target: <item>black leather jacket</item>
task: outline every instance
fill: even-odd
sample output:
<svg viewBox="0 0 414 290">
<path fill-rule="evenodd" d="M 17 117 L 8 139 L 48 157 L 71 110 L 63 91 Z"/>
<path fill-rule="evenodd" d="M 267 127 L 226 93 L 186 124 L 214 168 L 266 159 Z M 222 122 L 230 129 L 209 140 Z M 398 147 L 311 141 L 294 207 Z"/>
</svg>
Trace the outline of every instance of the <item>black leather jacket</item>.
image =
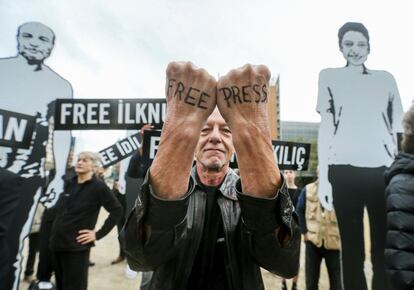
<svg viewBox="0 0 414 290">
<path fill-rule="evenodd" d="M 241 183 L 239 177 L 230 169 L 220 189 L 221 195 L 217 198 L 222 217 L 228 256 L 224 258 L 231 289 L 238 290 L 247 290 L 264 289 L 259 266 L 280 276 L 288 278 L 296 275 L 298 270 L 300 241 L 300 234 L 296 216 L 284 180 L 276 198 L 270 199 L 262 199 L 251 197 L 241 193 Z M 195 168 L 193 168 L 188 192 L 180 201 L 163 201 L 174 207 L 175 202 L 185 204 L 185 213 L 178 223 L 172 226 L 163 226 L 151 217 L 151 200 L 155 198 L 148 181 L 148 173 L 139 194 L 134 209 L 130 214 L 124 229 L 127 261 L 132 269 L 138 271 L 155 271 L 152 280 L 150 289 L 175 290 L 185 289 L 202 236 L 206 195 L 197 184 L 195 176 Z M 174 212 L 165 207 L 162 213 L 157 212 L 159 218 L 165 221 L 177 219 Z M 279 231 L 275 230 L 280 226 Z"/>
</svg>

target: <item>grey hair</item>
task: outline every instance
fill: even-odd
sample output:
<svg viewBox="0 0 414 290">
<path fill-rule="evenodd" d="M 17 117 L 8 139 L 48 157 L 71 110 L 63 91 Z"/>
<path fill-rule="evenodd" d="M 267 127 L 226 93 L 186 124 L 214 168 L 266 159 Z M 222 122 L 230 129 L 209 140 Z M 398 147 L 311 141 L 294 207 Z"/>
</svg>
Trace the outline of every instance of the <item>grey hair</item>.
<svg viewBox="0 0 414 290">
<path fill-rule="evenodd" d="M 401 145 L 403 151 L 407 153 L 414 154 L 414 103 L 405 114 L 403 120 L 403 124 L 404 130 L 403 139 Z"/>
<path fill-rule="evenodd" d="M 83 151 L 79 153 L 78 156 L 82 155 L 86 158 L 92 161 L 93 167 L 94 167 L 94 171 L 102 165 L 101 161 L 101 157 L 99 153 L 90 151 Z"/>
</svg>

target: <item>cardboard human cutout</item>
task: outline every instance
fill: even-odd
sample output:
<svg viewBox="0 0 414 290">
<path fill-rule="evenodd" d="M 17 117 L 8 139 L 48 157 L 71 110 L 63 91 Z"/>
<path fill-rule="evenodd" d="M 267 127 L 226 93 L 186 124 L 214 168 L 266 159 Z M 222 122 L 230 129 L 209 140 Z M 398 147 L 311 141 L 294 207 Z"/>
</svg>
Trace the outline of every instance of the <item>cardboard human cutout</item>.
<svg viewBox="0 0 414 290">
<path fill-rule="evenodd" d="M 347 62 L 344 67 L 323 69 L 320 73 L 317 110 L 321 117 L 318 141 L 318 148 L 320 179 L 318 195 L 321 203 L 328 210 L 335 208 L 342 241 L 342 255 L 343 277 L 345 289 L 367 289 L 367 284 L 363 270 L 365 257 L 364 248 L 364 234 L 363 213 L 366 206 L 369 217 L 371 240 L 371 258 L 374 272 L 372 284 L 372 289 L 386 289 L 383 252 L 385 243 L 385 206 L 384 191 L 385 187 L 383 173 L 386 167 L 390 165 L 397 151 L 397 142 L 396 133 L 401 130 L 401 122 L 403 111 L 398 89 L 394 78 L 389 72 L 368 69 L 365 65 L 370 49 L 368 30 L 360 23 L 346 23 L 339 30 L 338 34 L 340 50 Z"/>
<path fill-rule="evenodd" d="M 41 23 L 35 22 L 30 22 L 21 25 L 17 32 L 17 46 L 18 52 L 16 56 L 0 59 L 0 109 L 32 116 L 36 118 L 29 148 L 10 147 L 0 146 L 0 165 L 3 169 L 18 175 L 23 179 L 19 193 L 20 201 L 12 226 L 5 235 L 8 248 L 8 270 L 0 274 L 1 289 L 18 289 L 22 260 L 21 252 L 23 247 L 23 239 L 29 235 L 33 218 L 38 202 L 42 195 L 47 197 L 43 198 L 46 206 L 51 206 L 56 202 L 58 194 L 63 190 L 63 181 L 60 177 L 64 174 L 70 143 L 70 131 L 55 132 L 53 138 L 49 138 L 50 121 L 53 114 L 53 103 L 56 98 L 72 98 L 72 88 L 69 82 L 63 78 L 44 63 L 45 59 L 50 56 L 55 42 L 55 34 L 50 28 Z M 53 153 L 55 177 L 46 185 L 45 163 L 46 159 L 46 145 L 48 141 L 53 141 Z"/>
</svg>

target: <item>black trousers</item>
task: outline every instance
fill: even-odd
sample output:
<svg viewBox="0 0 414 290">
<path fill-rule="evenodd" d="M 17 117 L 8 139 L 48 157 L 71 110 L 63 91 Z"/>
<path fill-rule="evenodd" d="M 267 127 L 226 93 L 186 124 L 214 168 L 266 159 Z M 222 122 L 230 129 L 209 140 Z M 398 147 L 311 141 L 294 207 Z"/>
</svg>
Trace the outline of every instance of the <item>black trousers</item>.
<svg viewBox="0 0 414 290">
<path fill-rule="evenodd" d="M 18 255 L 20 255 L 20 238 L 25 224 L 29 217 L 29 213 L 33 205 L 34 196 L 39 189 L 40 191 L 43 180 L 39 177 L 34 177 L 32 178 L 24 178 L 22 182 L 20 200 L 19 204 L 16 210 L 16 213 L 12 222 L 12 226 L 6 237 L 9 250 L 9 255 L 7 263 L 8 270 L 7 271 L 7 276 L 4 282 L 0 283 L 7 289 L 12 289 L 15 281 L 15 277 L 20 275 L 22 268 L 21 263 L 17 263 L 17 267 L 15 264 Z M 29 231 L 26 236 L 26 238 L 29 234 Z"/>
<path fill-rule="evenodd" d="M 88 277 L 89 257 L 90 250 L 82 250 L 84 251 L 62 252 L 53 252 L 53 263 L 55 271 L 56 284 L 57 290 L 86 290 L 87 288 Z"/>
<path fill-rule="evenodd" d="M 41 281 L 49 282 L 51 278 L 53 271 L 52 258 L 52 251 L 50 250 L 49 243 L 53 222 L 53 219 L 48 221 L 47 216 L 49 213 L 50 209 L 46 209 L 46 210 L 43 216 L 40 230 L 39 235 L 39 259 L 37 271 L 36 275 L 38 280 Z"/>
<path fill-rule="evenodd" d="M 36 258 L 37 253 L 39 248 L 39 233 L 31 233 L 29 236 L 29 250 L 27 259 L 26 266 L 24 273 L 25 276 L 29 276 L 33 274 L 34 272 L 34 266 Z"/>
<path fill-rule="evenodd" d="M 328 250 L 323 247 L 316 247 L 312 242 L 308 241 L 306 243 L 305 275 L 306 277 L 306 290 L 318 290 L 319 279 L 320 275 L 320 267 L 323 258 L 325 261 L 326 267 L 327 267 L 331 290 L 342 290 L 341 276 L 340 255 L 340 250 Z"/>
<path fill-rule="evenodd" d="M 332 185 L 334 205 L 338 221 L 342 245 L 342 265 L 344 286 L 345 290 L 367 290 L 367 283 L 364 271 L 365 252 L 364 243 L 364 234 L 363 217 L 364 209 L 366 206 L 370 224 L 371 248 L 371 258 L 373 269 L 372 289 L 379 290 L 389 289 L 386 277 L 384 255 L 386 227 L 385 188 L 384 172 L 387 167 L 371 168 L 364 168 L 347 165 L 333 165 L 329 167 L 329 180 Z"/>
<path fill-rule="evenodd" d="M 124 258 L 125 256 L 125 246 L 124 235 L 120 235 L 122 229 L 125 222 L 125 218 L 123 215 L 120 221 L 117 225 L 118 235 L 118 239 L 120 251 L 119 256 Z"/>
</svg>

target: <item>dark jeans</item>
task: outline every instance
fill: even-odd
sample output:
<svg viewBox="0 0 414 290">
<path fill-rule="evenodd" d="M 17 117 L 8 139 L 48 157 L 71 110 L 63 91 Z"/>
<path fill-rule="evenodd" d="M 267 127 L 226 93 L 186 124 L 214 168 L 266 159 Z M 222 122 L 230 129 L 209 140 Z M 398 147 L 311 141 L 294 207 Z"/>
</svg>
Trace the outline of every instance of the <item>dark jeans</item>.
<svg viewBox="0 0 414 290">
<path fill-rule="evenodd" d="M 24 274 L 25 276 L 29 276 L 33 274 L 34 272 L 34 265 L 39 247 L 39 233 L 31 233 L 29 236 L 29 249 L 28 256 L 26 264 L 26 266 Z"/>
<path fill-rule="evenodd" d="M 57 290 L 87 290 L 88 275 L 89 261 L 89 257 L 90 249 L 85 251 L 61 252 L 53 252 L 53 261 L 55 272 L 56 280 L 56 284 Z"/>
<path fill-rule="evenodd" d="M 342 263 L 344 286 L 345 290 L 367 290 L 367 284 L 364 272 L 365 251 L 364 242 L 364 233 L 363 218 L 364 208 L 367 207 L 370 225 L 371 247 L 371 258 L 373 269 L 372 289 L 379 290 L 384 290 L 389 289 L 386 277 L 384 255 L 386 227 L 385 190 L 384 172 L 386 167 L 374 168 L 363 168 L 346 165 L 333 165 L 329 167 L 329 180 L 332 185 L 334 205 L 337 217 L 340 232 L 342 247 Z"/>
<path fill-rule="evenodd" d="M 325 262 L 328 272 L 331 290 L 342 290 L 341 276 L 340 255 L 340 250 L 328 250 L 323 247 L 316 247 L 312 242 L 306 241 L 306 259 L 305 264 L 306 286 L 306 290 L 318 290 L 318 286 L 320 274 L 320 268 L 322 259 L 325 259 Z"/>
</svg>

